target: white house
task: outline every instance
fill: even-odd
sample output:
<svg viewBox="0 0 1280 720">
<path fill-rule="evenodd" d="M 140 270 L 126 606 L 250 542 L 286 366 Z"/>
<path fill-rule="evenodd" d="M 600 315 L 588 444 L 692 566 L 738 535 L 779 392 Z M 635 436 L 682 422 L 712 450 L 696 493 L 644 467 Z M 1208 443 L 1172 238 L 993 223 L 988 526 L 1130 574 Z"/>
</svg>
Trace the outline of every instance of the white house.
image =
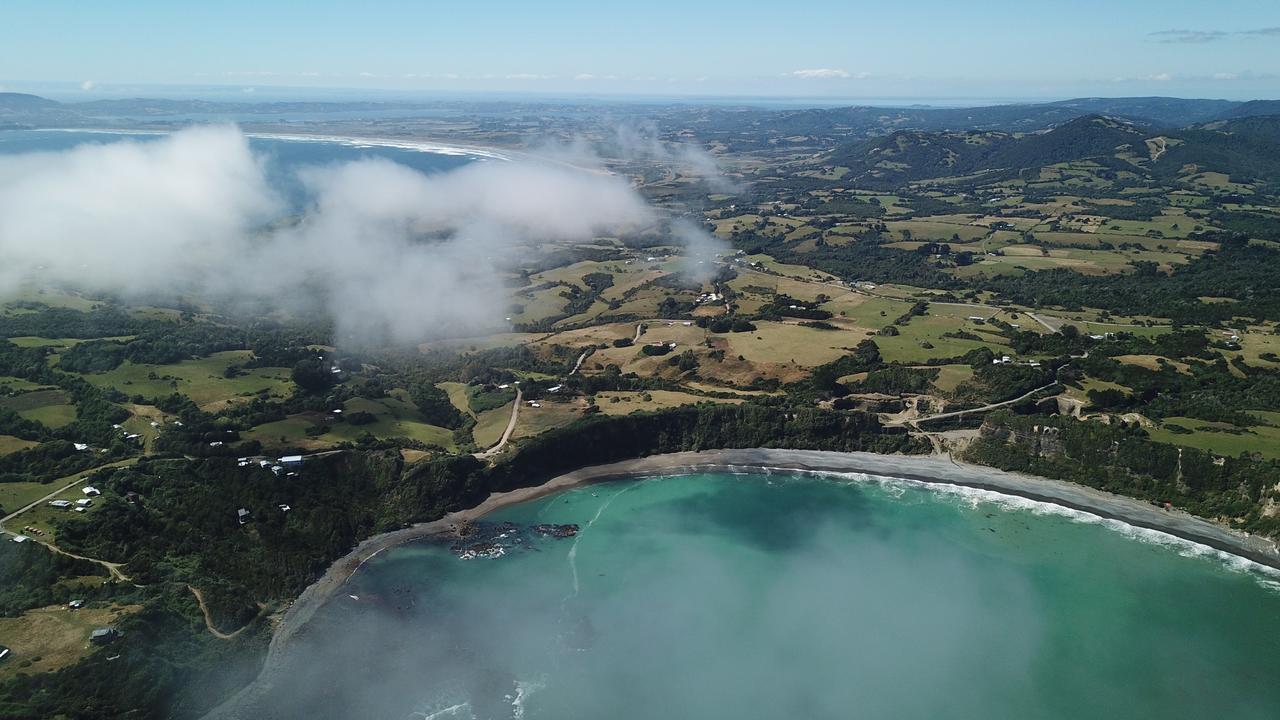
<svg viewBox="0 0 1280 720">
<path fill-rule="evenodd" d="M 85 443 L 73 443 L 73 447 L 78 451 L 84 451 L 88 449 L 89 445 Z"/>
<path fill-rule="evenodd" d="M 71 501 L 65 500 L 53 500 L 48 503 L 50 506 L 61 509 L 66 509 L 72 507 Z"/>
<path fill-rule="evenodd" d="M 92 486 L 87 486 L 82 489 L 82 493 L 89 497 L 97 496 L 101 494 L 101 493 L 96 487 Z"/>
</svg>

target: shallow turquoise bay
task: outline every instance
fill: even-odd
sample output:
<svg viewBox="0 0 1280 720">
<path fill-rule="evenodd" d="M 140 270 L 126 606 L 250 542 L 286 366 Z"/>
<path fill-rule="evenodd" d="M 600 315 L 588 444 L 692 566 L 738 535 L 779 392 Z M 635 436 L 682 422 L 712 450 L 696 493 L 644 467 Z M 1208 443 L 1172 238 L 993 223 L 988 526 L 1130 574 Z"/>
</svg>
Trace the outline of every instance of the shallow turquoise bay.
<svg viewBox="0 0 1280 720">
<path fill-rule="evenodd" d="M 703 474 L 611 482 L 577 489 L 502 511 L 486 521 L 514 523 L 500 557 L 463 560 L 449 547 L 424 541 L 375 556 L 316 617 L 289 654 L 288 668 L 258 709 L 261 717 L 372 718 L 525 718 L 532 720 L 691 718 L 758 720 L 781 718 L 1280 718 L 1280 583 L 1212 551 L 1020 500 L 894 481 L 873 482 L 814 476 Z M 576 538 L 548 538 L 526 531 L 533 523 L 576 523 L 582 528 Z"/>
</svg>

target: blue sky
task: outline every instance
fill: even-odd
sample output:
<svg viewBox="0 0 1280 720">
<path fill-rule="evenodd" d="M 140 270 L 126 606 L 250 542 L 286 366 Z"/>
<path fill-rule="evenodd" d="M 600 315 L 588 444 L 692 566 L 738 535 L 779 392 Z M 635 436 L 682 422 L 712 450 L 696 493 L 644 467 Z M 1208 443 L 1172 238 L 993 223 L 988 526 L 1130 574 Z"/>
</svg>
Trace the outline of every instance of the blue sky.
<svg viewBox="0 0 1280 720">
<path fill-rule="evenodd" d="M 240 0 L 200 3 L 133 1 L 6 0 L 0 30 L 0 83 L 6 90 L 59 90 L 87 95 L 128 93 L 150 85 L 225 85 L 228 91 L 263 96 L 290 87 L 410 91 L 581 94 L 788 96 L 824 98 L 1043 98 L 1088 95 L 1166 95 L 1237 98 L 1280 97 L 1280 3 L 1275 0 L 981 0 L 917 0 L 907 3 L 822 0 L 800 3 L 647 0 L 631 3 L 558 1 L 422 2 L 369 1 L 251 2 Z"/>
</svg>

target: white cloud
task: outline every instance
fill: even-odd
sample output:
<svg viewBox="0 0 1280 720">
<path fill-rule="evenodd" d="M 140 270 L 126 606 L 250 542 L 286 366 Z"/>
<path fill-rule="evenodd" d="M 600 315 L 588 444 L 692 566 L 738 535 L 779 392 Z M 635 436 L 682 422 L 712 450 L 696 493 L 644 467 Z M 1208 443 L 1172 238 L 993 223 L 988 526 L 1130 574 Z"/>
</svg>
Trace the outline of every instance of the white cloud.
<svg viewBox="0 0 1280 720">
<path fill-rule="evenodd" d="M 65 152 L 0 156 L 0 295 L 12 295 L 31 279 L 132 296 L 178 292 L 304 311 L 327 310 L 343 340 L 409 343 L 442 333 L 475 333 L 501 325 L 509 299 L 502 273 L 524 254 L 521 249 L 545 243 L 576 243 L 653 224 L 658 217 L 623 176 L 540 160 L 478 162 L 430 176 L 382 159 L 313 167 L 297 173 L 314 201 L 296 223 L 272 224 L 291 212 L 269 184 L 265 158 L 254 155 L 244 135 L 233 126 L 185 129 L 161 140 L 84 145 Z"/>
<path fill-rule="evenodd" d="M 94 90 L 96 86 L 93 80 L 87 80 L 81 83 L 81 90 L 86 92 Z"/>
<path fill-rule="evenodd" d="M 851 77 L 850 73 L 842 69 L 824 68 L 818 68 L 814 69 L 806 69 L 796 70 L 786 74 L 792 77 L 804 79 L 822 79 L 847 78 Z"/>
<path fill-rule="evenodd" d="M 555 79 L 554 75 L 527 73 L 506 74 L 505 79 L 510 80 L 544 80 Z"/>
</svg>

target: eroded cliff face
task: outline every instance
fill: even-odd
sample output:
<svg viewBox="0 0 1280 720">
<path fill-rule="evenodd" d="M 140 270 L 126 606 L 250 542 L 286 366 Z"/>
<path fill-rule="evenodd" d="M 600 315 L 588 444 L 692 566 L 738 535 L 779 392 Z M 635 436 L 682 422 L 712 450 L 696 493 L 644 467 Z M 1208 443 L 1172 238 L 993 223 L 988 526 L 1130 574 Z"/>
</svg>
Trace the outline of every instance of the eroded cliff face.
<svg viewBox="0 0 1280 720">
<path fill-rule="evenodd" d="M 1036 456 L 1044 458 L 1063 457 L 1066 453 L 1061 437 L 1061 428 L 1044 425 L 1035 425 L 1025 429 L 984 422 L 979 431 L 981 438 L 1001 441 L 1017 445 Z"/>
</svg>

